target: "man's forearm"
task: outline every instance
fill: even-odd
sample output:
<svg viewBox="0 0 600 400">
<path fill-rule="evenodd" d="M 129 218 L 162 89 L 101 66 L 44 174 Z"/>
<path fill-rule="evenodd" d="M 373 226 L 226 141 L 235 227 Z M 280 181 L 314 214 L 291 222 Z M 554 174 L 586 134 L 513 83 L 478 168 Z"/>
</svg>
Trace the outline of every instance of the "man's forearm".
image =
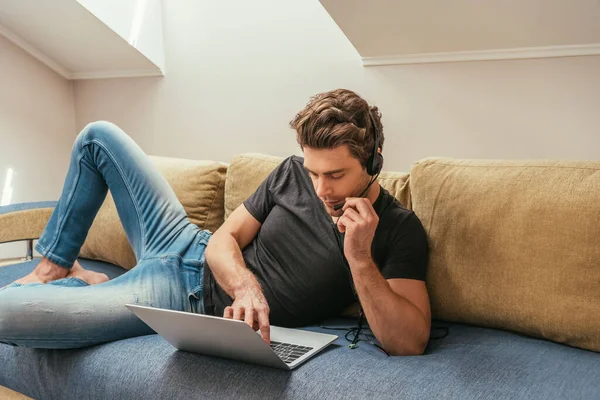
<svg viewBox="0 0 600 400">
<path fill-rule="evenodd" d="M 217 232 L 211 237 L 205 253 L 208 264 L 220 287 L 231 297 L 235 299 L 240 292 L 252 288 L 261 288 L 256 278 L 247 267 L 244 261 L 239 245 L 233 236 L 227 232 Z"/>
<path fill-rule="evenodd" d="M 351 263 L 352 274 L 360 301 L 372 331 L 383 347 L 393 355 L 415 355 L 422 354 L 427 343 L 429 335 L 429 322 L 421 311 L 412 303 L 392 290 L 389 284 L 381 274 L 374 263 L 371 261 Z"/>
</svg>

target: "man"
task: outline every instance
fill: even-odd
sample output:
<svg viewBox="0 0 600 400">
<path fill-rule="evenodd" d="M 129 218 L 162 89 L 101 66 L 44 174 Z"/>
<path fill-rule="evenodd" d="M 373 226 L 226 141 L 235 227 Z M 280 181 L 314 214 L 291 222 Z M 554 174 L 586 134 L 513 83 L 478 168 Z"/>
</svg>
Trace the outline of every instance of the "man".
<svg viewBox="0 0 600 400">
<path fill-rule="evenodd" d="M 0 290 L 0 341 L 14 345 L 49 348 L 74 348 L 152 332 L 122 305 L 134 303 L 243 320 L 260 330 L 262 337 L 269 343 L 269 325 L 302 326 L 339 313 L 358 298 L 373 333 L 387 352 L 396 355 L 415 355 L 423 352 L 429 338 L 430 322 L 429 299 L 424 281 L 428 254 L 426 235 L 416 215 L 400 205 L 376 182 L 383 160 L 380 153 L 384 140 L 379 111 L 353 92 L 341 89 L 316 95 L 291 123 L 305 158 L 293 156 L 283 161 L 213 235 L 191 224 L 173 192 L 132 139 L 114 125 L 102 122 L 88 125 L 76 139 L 63 193 L 36 249 L 45 257 L 31 274 Z M 84 269 L 74 261 L 109 187 L 139 264 L 130 271 L 106 283 L 108 277 Z"/>
</svg>

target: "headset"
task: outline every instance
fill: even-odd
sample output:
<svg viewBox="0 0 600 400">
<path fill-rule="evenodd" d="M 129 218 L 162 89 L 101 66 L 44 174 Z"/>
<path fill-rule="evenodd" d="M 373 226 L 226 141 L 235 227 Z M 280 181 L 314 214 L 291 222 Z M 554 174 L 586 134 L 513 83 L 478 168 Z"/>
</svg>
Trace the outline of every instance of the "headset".
<svg viewBox="0 0 600 400">
<path fill-rule="evenodd" d="M 383 165 L 383 155 L 378 151 L 380 146 L 379 143 L 379 133 L 376 122 L 372 114 L 369 109 L 368 115 L 370 119 L 373 130 L 374 140 L 374 147 L 372 153 L 367 160 L 366 165 L 366 170 L 369 175 L 373 177 L 365 188 L 357 197 L 362 197 L 367 191 L 375 181 L 379 175 L 382 169 Z M 345 202 L 338 204 L 334 205 L 333 209 L 337 211 L 344 207 Z"/>
</svg>

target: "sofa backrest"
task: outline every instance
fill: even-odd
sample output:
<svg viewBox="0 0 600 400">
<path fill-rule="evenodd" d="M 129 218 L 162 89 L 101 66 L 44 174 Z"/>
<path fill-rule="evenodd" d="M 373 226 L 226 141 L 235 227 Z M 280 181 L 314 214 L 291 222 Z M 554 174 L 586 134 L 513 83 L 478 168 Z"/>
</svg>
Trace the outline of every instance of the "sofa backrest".
<svg viewBox="0 0 600 400">
<path fill-rule="evenodd" d="M 214 231 L 223 223 L 223 210 L 224 187 L 227 164 L 211 161 L 201 161 L 173 158 L 150 156 L 151 161 L 171 186 L 186 211 L 189 220 L 203 229 Z M 129 269 L 136 265 L 136 260 L 118 216 L 114 201 L 109 193 L 94 221 L 87 238 L 80 252 L 80 257 L 103 260 Z"/>
<path fill-rule="evenodd" d="M 421 220 L 428 236 L 430 255 L 427 282 L 434 318 L 512 330 L 591 350 L 600 351 L 600 234 L 600 162 L 467 160 L 436 158 L 415 162 L 410 173 L 381 172 L 380 183 L 405 206 L 414 210 Z M 232 159 L 230 165 L 211 161 L 197 161 L 158 157 L 150 158 L 170 184 L 186 210 L 189 219 L 203 229 L 216 230 L 227 216 L 251 194 L 283 158 L 258 154 L 242 154 Z M 83 257 L 102 260 L 128 268 L 135 266 L 135 259 L 119 220 L 114 203 L 109 195 L 96 218 L 80 254 Z"/>
<path fill-rule="evenodd" d="M 433 315 L 442 319 L 510 330 L 600 352 L 600 162 L 460 160 L 436 158 L 416 162 L 411 171 L 410 186 L 413 208 L 421 220 L 428 235 L 430 256 L 427 284 L 430 292 Z"/>
<path fill-rule="evenodd" d="M 227 173 L 225 188 L 225 219 L 247 198 L 255 191 L 260 184 L 276 166 L 283 161 L 283 157 L 277 157 L 268 155 L 253 153 L 248 153 L 235 156 L 231 161 Z M 410 208 L 409 173 L 391 172 L 383 171 L 379 178 L 381 185 L 385 188 L 401 202 L 405 207 Z"/>
</svg>

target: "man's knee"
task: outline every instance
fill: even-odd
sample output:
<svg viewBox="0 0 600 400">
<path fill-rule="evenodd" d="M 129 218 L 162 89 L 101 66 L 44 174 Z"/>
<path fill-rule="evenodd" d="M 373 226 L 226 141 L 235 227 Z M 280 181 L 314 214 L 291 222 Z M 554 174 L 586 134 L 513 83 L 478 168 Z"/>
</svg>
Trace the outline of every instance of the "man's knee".
<svg viewBox="0 0 600 400">
<path fill-rule="evenodd" d="M 23 309 L 20 304 L 5 296 L 1 296 L 3 297 L 0 301 L 0 342 L 13 345 L 14 336 L 21 328 L 22 324 L 29 320 L 26 310 Z"/>
<path fill-rule="evenodd" d="M 76 143 L 83 145 L 91 143 L 98 143 L 110 146 L 112 142 L 118 142 L 123 140 L 128 135 L 116 125 L 107 121 L 96 121 L 90 123 L 83 128 L 76 139 Z"/>
</svg>

